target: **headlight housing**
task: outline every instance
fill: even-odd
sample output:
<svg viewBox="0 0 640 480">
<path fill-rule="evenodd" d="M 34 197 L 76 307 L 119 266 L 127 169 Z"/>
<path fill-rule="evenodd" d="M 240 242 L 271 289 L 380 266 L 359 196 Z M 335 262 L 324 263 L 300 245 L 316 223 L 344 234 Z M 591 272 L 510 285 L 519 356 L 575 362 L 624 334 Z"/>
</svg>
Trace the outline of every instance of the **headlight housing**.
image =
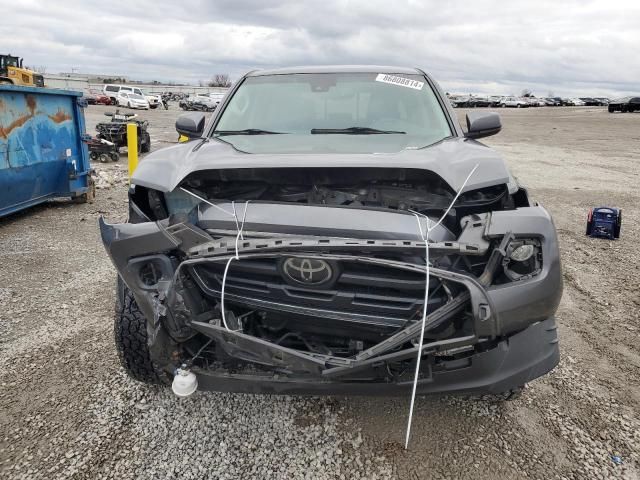
<svg viewBox="0 0 640 480">
<path fill-rule="evenodd" d="M 506 255 L 503 260 L 503 269 L 505 274 L 510 280 L 515 281 L 521 280 L 532 277 L 539 274 L 542 268 L 542 255 L 540 241 L 536 239 L 518 239 L 511 242 L 507 248 Z"/>
</svg>

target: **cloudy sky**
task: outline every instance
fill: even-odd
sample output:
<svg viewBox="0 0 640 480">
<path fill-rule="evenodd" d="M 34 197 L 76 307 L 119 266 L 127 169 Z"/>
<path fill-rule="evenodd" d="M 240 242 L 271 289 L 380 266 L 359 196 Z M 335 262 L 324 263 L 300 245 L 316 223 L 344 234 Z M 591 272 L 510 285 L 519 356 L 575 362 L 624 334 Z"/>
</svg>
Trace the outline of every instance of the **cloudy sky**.
<svg viewBox="0 0 640 480">
<path fill-rule="evenodd" d="M 168 80 L 196 83 L 218 73 L 229 73 L 234 79 L 251 69 L 304 64 L 383 64 L 417 66 L 431 72 L 447 91 L 517 94 L 526 87 L 539 95 L 614 95 L 640 92 L 640 2 L 628 0 L 526 0 L 425 1 L 415 0 L 208 0 L 55 0 L 0 0 L 3 20 L 0 24 L 0 50 L 25 57 L 25 65 L 46 66 L 46 73 L 79 71 L 88 73 L 119 74 L 142 80 Z"/>
</svg>

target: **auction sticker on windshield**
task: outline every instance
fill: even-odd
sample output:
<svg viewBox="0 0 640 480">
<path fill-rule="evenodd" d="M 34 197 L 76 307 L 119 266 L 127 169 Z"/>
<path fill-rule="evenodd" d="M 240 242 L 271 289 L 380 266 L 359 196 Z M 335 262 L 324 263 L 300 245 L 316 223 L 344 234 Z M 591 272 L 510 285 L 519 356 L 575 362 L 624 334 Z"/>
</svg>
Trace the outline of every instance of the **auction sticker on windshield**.
<svg viewBox="0 0 640 480">
<path fill-rule="evenodd" d="M 425 83 L 411 79 L 393 75 L 385 74 L 377 74 L 376 81 L 395 85 L 421 90 Z"/>
</svg>

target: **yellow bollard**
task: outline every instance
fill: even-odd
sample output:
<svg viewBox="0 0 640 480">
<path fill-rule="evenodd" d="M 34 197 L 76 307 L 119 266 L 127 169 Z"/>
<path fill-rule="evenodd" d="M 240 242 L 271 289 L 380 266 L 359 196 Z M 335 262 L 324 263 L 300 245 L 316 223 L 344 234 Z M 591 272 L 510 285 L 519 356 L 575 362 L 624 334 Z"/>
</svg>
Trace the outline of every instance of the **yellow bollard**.
<svg viewBox="0 0 640 480">
<path fill-rule="evenodd" d="M 128 170 L 129 177 L 130 179 L 138 165 L 138 147 L 137 128 L 137 124 L 133 123 L 129 123 L 127 126 L 127 138 L 128 160 Z"/>
</svg>

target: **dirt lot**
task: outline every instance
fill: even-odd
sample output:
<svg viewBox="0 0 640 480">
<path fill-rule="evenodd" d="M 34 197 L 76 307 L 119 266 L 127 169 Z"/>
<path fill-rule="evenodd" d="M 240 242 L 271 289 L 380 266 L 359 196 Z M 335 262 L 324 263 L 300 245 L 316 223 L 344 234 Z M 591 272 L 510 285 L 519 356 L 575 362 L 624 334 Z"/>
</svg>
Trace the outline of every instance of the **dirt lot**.
<svg viewBox="0 0 640 480">
<path fill-rule="evenodd" d="M 98 239 L 97 218 L 105 214 L 111 221 L 126 218 L 126 158 L 116 164 L 98 165 L 100 187 L 94 204 L 79 205 L 59 201 L 0 220 L 0 386 L 0 478 L 410 478 L 640 478 L 640 257 L 635 241 L 640 235 L 639 176 L 640 114 L 610 114 L 598 107 L 502 110 L 504 131 L 486 142 L 503 153 L 515 175 L 553 215 L 560 235 L 565 279 L 564 295 L 559 312 L 562 362 L 550 375 L 532 383 L 520 399 L 501 405 L 449 397 L 425 397 L 417 400 L 413 441 L 407 453 L 401 448 L 408 407 L 407 398 L 300 398 L 201 393 L 181 402 L 165 389 L 146 387 L 128 379 L 119 368 L 112 339 L 113 288 L 115 273 Z M 586 209 L 600 205 L 613 205 L 624 209 L 622 236 L 616 243 L 584 237 Z M 178 110 L 142 112 L 150 121 L 153 150 L 177 139 L 172 125 Z M 86 110 L 90 132 L 105 108 L 92 106 Z"/>
</svg>

